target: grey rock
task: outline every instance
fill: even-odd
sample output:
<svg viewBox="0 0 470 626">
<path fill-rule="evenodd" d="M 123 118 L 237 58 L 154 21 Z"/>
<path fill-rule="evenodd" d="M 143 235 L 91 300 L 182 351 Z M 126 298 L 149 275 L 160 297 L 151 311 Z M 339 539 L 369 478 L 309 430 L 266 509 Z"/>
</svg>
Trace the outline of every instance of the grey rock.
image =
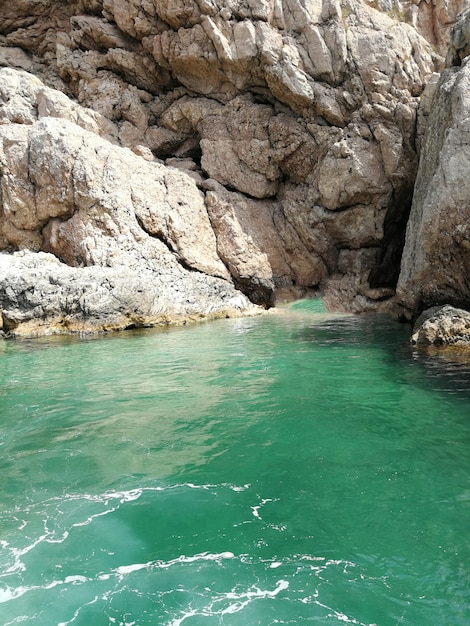
<svg viewBox="0 0 470 626">
<path fill-rule="evenodd" d="M 21 122 L 9 108 L 8 96 L 3 97 L 3 122 L 0 127 L 0 248 L 23 250 L 13 254 L 1 253 L 0 300 L 4 330 L 11 334 L 32 335 L 54 332 L 87 332 L 229 315 L 254 314 L 260 310 L 233 286 L 229 272 L 217 254 L 216 241 L 204 203 L 204 196 L 189 175 L 146 159 L 112 143 L 69 119 L 76 107 L 84 127 L 95 121 L 74 104 L 61 109 L 62 117 L 46 116 L 35 119 L 33 103 L 41 92 L 39 81 L 30 83 L 23 74 L 13 76 L 11 70 L 4 70 L 7 79 L 31 89 L 20 87 L 15 93 L 21 92 L 24 115 Z M 46 94 L 51 102 L 57 102 L 51 94 Z"/>
<path fill-rule="evenodd" d="M 446 66 L 460 66 L 465 58 L 470 54 L 470 7 L 468 7 L 458 15 L 457 19 L 450 32 L 450 40 L 446 60 Z"/>
<path fill-rule="evenodd" d="M 51 334 L 99 332 L 129 328 L 181 323 L 208 318 L 255 314 L 260 311 L 252 305 L 226 281 L 175 267 L 170 271 L 158 273 L 145 269 L 132 269 L 126 266 L 73 268 L 61 262 L 53 255 L 40 252 L 21 251 L 13 254 L 0 253 L 0 309 L 4 334 L 20 336 L 35 336 Z"/>
<path fill-rule="evenodd" d="M 141 0 L 87 0 L 47 3 L 19 0 L 0 8 L 0 46 L 9 50 L 1 59 L 27 69 L 73 97 L 73 101 L 20 74 L 0 74 L 0 111 L 3 215 L 0 227 L 0 248 L 50 251 L 71 265 L 113 267 L 119 264 L 157 273 L 174 264 L 236 284 L 258 302 L 271 303 L 279 290 L 301 290 L 345 284 L 334 292 L 350 299 L 352 309 L 384 307 L 382 298 L 392 294 L 409 198 L 417 168 L 415 140 L 416 114 L 421 95 L 432 73 L 443 65 L 441 41 L 456 11 L 462 9 L 461 0 L 438 0 L 434 2 L 338 0 L 249 0 L 166 0 L 158 3 Z M 132 149 L 133 153 L 108 146 L 109 142 Z M 208 177 L 223 188 L 205 187 Z M 85 129 L 82 136 L 71 124 Z"/>
<path fill-rule="evenodd" d="M 420 164 L 414 192 L 413 203 L 407 229 L 406 238 L 397 290 L 398 300 L 406 317 L 411 317 L 418 311 L 434 305 L 448 303 L 455 306 L 470 307 L 470 81 L 470 64 L 467 57 L 460 66 L 449 68 L 444 71 L 437 86 L 428 119 L 426 135 L 422 146 Z"/>
</svg>

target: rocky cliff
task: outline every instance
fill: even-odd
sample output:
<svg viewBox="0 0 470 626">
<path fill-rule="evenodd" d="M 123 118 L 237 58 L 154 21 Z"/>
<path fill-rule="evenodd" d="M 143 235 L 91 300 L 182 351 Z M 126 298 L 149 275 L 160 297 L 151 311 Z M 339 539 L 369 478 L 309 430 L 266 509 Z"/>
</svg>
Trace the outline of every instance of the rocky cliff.
<svg viewBox="0 0 470 626">
<path fill-rule="evenodd" d="M 356 311 L 390 309 L 395 290 L 418 163 L 416 124 L 418 105 L 428 82 L 443 66 L 448 31 L 464 1 L 411 2 L 346 0 L 80 0 L 74 2 L 21 0 L 0 7 L 0 119 L 0 167 L 1 185 L 0 246 L 3 250 L 0 301 L 6 329 L 31 331 L 38 319 L 42 328 L 86 328 L 88 318 L 98 327 L 120 327 L 202 315 L 220 315 L 251 310 L 247 297 L 255 304 L 269 306 L 277 300 L 322 289 L 330 305 Z M 453 59 L 465 56 L 455 38 Z M 417 303 L 402 303 L 412 311 Z M 401 277 L 401 291 L 409 291 Z"/>
<path fill-rule="evenodd" d="M 439 304 L 447 303 L 470 310 L 470 7 L 462 14 L 451 35 L 447 65 L 438 82 L 431 87 L 434 93 L 427 122 L 416 184 L 398 285 L 398 302 L 403 306 L 405 315 L 409 317 L 416 311 Z"/>
</svg>

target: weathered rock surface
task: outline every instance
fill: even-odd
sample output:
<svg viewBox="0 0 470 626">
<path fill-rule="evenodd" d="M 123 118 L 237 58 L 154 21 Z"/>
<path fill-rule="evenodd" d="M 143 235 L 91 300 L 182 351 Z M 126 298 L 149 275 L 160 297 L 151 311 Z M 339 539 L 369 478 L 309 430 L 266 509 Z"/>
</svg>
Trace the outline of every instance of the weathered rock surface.
<svg viewBox="0 0 470 626">
<path fill-rule="evenodd" d="M 445 346 L 470 347 L 470 312 L 465 310 L 455 308 L 449 305 L 444 305 L 431 308 L 425 311 L 417 320 L 414 326 L 411 342 L 415 345 L 420 346 Z"/>
<path fill-rule="evenodd" d="M 0 6 L 0 64 L 34 73 L 62 95 L 23 73 L 0 70 L 0 152 L 2 195 L 0 248 L 51 252 L 71 266 L 127 267 L 159 274 L 174 266 L 235 285 L 257 303 L 269 305 L 279 298 L 323 287 L 334 304 L 352 310 L 383 309 L 394 292 L 417 164 L 415 141 L 416 114 L 421 94 L 434 71 L 442 66 L 445 34 L 463 0 L 367 3 L 360 0 L 210 0 L 149 2 L 145 0 L 75 0 L 71 2 L 22 0 Z"/>
<path fill-rule="evenodd" d="M 399 13 L 416 28 L 419 33 L 425 37 L 439 54 L 445 57 L 448 49 L 449 35 L 449 31 L 453 25 L 459 12 L 465 7 L 465 0 L 411 0 L 411 2 L 399 2 L 399 0 L 393 0 L 393 9 Z M 391 0 L 377 0 L 386 4 Z"/>
<path fill-rule="evenodd" d="M 157 273 L 147 268 L 134 268 L 118 265 L 111 267 L 94 266 L 77 268 L 62 263 L 52 254 L 31 252 L 25 250 L 14 254 L 0 253 L 0 307 L 3 332 L 21 336 L 35 336 L 45 334 L 78 332 L 87 333 L 163 324 L 179 323 L 206 318 L 241 315 L 256 312 L 243 295 L 236 292 L 229 283 L 194 272 L 186 272 L 175 263 L 173 267 Z"/>
<path fill-rule="evenodd" d="M 466 58 L 470 53 L 470 7 L 468 7 L 458 15 L 455 23 L 454 23 L 450 32 L 450 41 L 448 47 L 446 62 L 448 66 L 460 66 L 464 58 Z"/>
<path fill-rule="evenodd" d="M 116 328 L 206 316 L 237 314 L 255 309 L 233 286 L 228 271 L 217 254 L 215 238 L 201 193 L 192 178 L 177 170 L 139 157 L 126 148 L 116 146 L 97 134 L 101 117 L 86 111 L 27 75 L 3 69 L 0 99 L 0 185 L 1 192 L 0 241 L 3 249 L 29 249 L 27 256 L 3 254 L 0 278 L 0 303 L 6 328 L 16 333 L 44 332 L 49 327 L 55 331 Z M 32 251 L 46 251 L 55 254 L 36 254 Z"/>
<path fill-rule="evenodd" d="M 451 47 L 455 53 L 450 55 L 450 61 L 458 64 L 443 71 L 436 88 L 427 125 L 427 130 L 422 149 L 412 208 L 408 225 L 398 286 L 399 301 L 404 308 L 404 314 L 410 317 L 416 312 L 437 304 L 446 303 L 470 309 L 470 56 L 464 56 L 470 54 L 470 11 L 468 9 L 455 29 Z"/>
</svg>

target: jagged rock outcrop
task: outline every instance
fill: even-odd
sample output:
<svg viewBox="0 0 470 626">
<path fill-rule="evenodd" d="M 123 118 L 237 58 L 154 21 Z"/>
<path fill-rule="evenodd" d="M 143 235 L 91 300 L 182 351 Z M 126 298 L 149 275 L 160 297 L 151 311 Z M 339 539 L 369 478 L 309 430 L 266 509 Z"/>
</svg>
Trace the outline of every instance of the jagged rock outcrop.
<svg viewBox="0 0 470 626">
<path fill-rule="evenodd" d="M 257 303 L 268 306 L 281 296 L 298 296 L 312 289 L 324 288 L 332 306 L 360 310 L 387 308 L 394 291 L 417 164 L 415 129 L 419 98 L 434 71 L 443 64 L 441 38 L 461 0 L 432 5 L 433 29 L 423 26 L 427 3 L 404 2 L 401 13 L 393 2 L 370 6 L 361 0 L 174 0 L 155 3 L 141 0 L 90 0 L 58 1 L 21 0 L 0 7 L 0 63 L 31 72 L 75 99 L 75 103 L 18 73 L 0 76 L 0 117 L 3 200 L 1 247 L 51 252 L 70 265 L 123 265 L 159 272 L 155 254 L 146 252 L 147 237 L 162 251 L 162 258 L 235 285 Z M 434 49 L 406 19 L 428 37 Z"/>
<path fill-rule="evenodd" d="M 425 37 L 433 47 L 441 56 L 445 57 L 447 53 L 449 40 L 449 32 L 454 23 L 456 18 L 460 11 L 464 8 L 465 0 L 411 0 L 411 2 L 401 2 L 398 0 L 392 0 L 393 4 L 393 9 L 400 14 L 415 27 L 418 32 Z M 379 3 L 391 4 L 390 0 L 378 0 Z"/>
<path fill-rule="evenodd" d="M 65 96 L 44 87 L 38 80 L 11 70 L 2 70 L 0 101 L 0 187 L 1 191 L 0 244 L 3 249 L 29 249 L 29 254 L 2 254 L 0 278 L 0 307 L 6 329 L 16 334 L 116 328 L 200 317 L 254 312 L 254 307 L 233 287 L 229 273 L 216 251 L 216 241 L 201 193 L 192 178 L 177 170 L 142 158 L 100 136 L 102 118 L 69 102 Z"/>
<path fill-rule="evenodd" d="M 403 314 L 409 318 L 419 311 L 434 305 L 447 303 L 470 310 L 470 55 L 470 9 L 463 13 L 453 32 L 448 63 L 455 63 L 443 72 L 437 85 L 429 114 L 407 234 L 398 286 L 399 301 L 403 307 Z"/>
</svg>

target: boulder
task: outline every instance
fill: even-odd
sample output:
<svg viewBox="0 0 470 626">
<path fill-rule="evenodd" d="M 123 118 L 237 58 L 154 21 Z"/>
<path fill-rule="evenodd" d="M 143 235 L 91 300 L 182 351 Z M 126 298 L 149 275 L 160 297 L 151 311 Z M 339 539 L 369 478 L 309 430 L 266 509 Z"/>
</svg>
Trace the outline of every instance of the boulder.
<svg viewBox="0 0 470 626">
<path fill-rule="evenodd" d="M 42 237 L 41 247 L 56 254 L 70 265 L 112 265 L 120 254 L 124 256 L 117 262 L 136 265 L 140 258 L 138 237 L 145 241 L 140 246 L 150 245 L 148 240 L 156 241 L 188 267 L 228 279 L 229 273 L 216 253 L 216 243 L 201 193 L 192 179 L 180 171 L 143 159 L 127 149 L 116 146 L 66 120 L 48 117 L 30 125 L 0 125 L 0 156 L 2 167 L 1 185 L 3 201 L 3 213 L 0 223 L 6 245 L 21 247 L 20 236 L 33 232 Z M 151 267 L 159 265 L 150 254 L 145 263 Z"/>
<path fill-rule="evenodd" d="M 234 287 L 228 270 L 218 254 L 216 239 L 206 208 L 204 195 L 190 176 L 180 170 L 165 166 L 112 143 L 99 135 L 101 118 L 43 87 L 39 81 L 23 73 L 1 70 L 5 78 L 0 93 L 0 229 L 1 268 L 0 275 L 0 308 L 3 318 L 3 328 L 12 334 L 38 334 L 52 332 L 85 332 L 208 317 L 254 313 L 258 310 Z M 11 106 L 16 97 L 18 106 Z"/>
<path fill-rule="evenodd" d="M 470 312 L 465 310 L 456 308 L 449 305 L 438 306 L 433 307 L 423 312 L 414 325 L 411 343 L 418 346 L 433 346 L 437 347 L 442 346 L 470 347 Z"/>
</svg>

